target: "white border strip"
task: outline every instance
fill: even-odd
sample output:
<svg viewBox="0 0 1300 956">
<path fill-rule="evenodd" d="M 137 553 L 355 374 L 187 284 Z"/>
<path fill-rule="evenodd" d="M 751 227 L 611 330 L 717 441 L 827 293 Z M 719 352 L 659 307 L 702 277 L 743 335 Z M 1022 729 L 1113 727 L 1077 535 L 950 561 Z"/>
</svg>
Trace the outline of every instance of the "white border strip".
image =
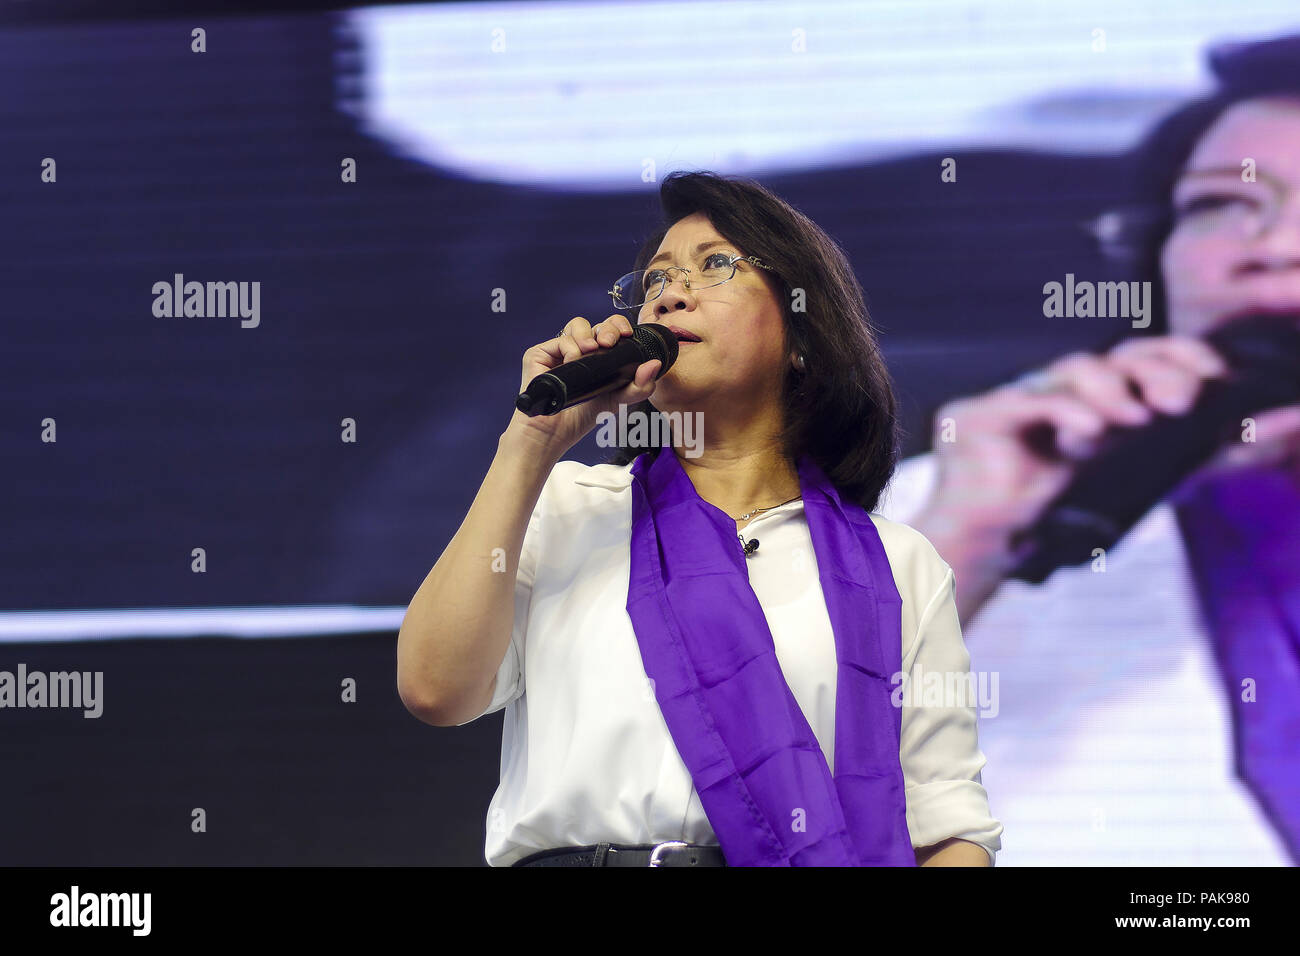
<svg viewBox="0 0 1300 956">
<path fill-rule="evenodd" d="M 213 636 L 258 639 L 385 631 L 397 632 L 407 608 L 403 607 L 324 606 L 193 608 L 96 609 L 67 611 L 20 611 L 0 612 L 0 644 L 150 638 L 180 638 Z"/>
</svg>

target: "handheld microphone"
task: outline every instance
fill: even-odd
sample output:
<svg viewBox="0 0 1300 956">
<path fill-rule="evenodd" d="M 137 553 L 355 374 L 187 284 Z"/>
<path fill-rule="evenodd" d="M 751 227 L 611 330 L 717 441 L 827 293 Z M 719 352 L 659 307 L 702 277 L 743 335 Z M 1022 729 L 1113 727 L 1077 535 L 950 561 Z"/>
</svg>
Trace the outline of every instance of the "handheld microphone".
<svg viewBox="0 0 1300 956">
<path fill-rule="evenodd" d="M 1094 548 L 1108 549 L 1160 500 L 1239 432 L 1241 419 L 1250 414 L 1300 401 L 1300 315 L 1268 314 L 1235 320 L 1204 337 L 1232 368 L 1229 378 L 1207 380 L 1190 411 L 1177 417 L 1159 414 L 1148 426 L 1117 428 L 1102 438 L 1095 456 L 1082 464 L 1068 487 L 1061 492 L 1032 527 L 1015 535 L 1010 542 L 1019 565 L 1008 576 L 1038 584 L 1059 567 L 1091 561 Z"/>
<path fill-rule="evenodd" d="M 630 337 L 624 336 L 613 347 L 578 358 L 537 375 L 516 399 L 515 407 L 530 417 L 554 414 L 604 393 L 618 389 L 633 381 L 637 368 L 645 362 L 656 359 L 662 363 L 656 380 L 670 369 L 678 356 L 678 339 L 670 329 L 658 324 L 637 325 Z"/>
</svg>

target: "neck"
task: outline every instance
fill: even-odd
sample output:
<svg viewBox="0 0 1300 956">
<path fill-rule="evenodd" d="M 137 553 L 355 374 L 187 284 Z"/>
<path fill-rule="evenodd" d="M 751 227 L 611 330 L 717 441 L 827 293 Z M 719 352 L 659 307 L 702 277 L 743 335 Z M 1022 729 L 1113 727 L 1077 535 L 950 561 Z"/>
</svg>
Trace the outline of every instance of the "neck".
<svg viewBox="0 0 1300 956">
<path fill-rule="evenodd" d="M 758 508 L 771 508 L 799 496 L 801 492 L 797 467 L 772 444 L 744 449 L 722 447 L 695 458 L 684 457 L 677 449 L 672 449 L 700 497 L 734 517 Z"/>
<path fill-rule="evenodd" d="M 674 431 L 673 447 L 663 449 L 662 453 L 673 452 L 701 498 L 735 518 L 758 508 L 770 508 L 798 497 L 801 491 L 796 463 L 785 456 L 780 437 L 785 418 L 775 404 L 751 405 L 741 401 L 714 402 L 713 410 L 699 416 L 701 422 L 695 442 L 686 444 L 680 431 Z"/>
</svg>

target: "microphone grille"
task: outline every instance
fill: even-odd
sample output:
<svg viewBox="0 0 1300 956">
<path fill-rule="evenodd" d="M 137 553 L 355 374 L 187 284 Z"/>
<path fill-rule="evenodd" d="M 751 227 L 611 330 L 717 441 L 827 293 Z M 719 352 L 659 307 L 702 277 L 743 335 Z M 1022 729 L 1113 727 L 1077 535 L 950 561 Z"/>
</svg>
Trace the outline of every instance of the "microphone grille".
<svg viewBox="0 0 1300 956">
<path fill-rule="evenodd" d="M 656 324 L 645 324 L 634 327 L 633 337 L 643 348 L 646 354 L 644 361 L 658 359 L 662 363 L 659 376 L 664 374 L 677 359 L 679 348 L 677 337 L 671 330 Z"/>
</svg>

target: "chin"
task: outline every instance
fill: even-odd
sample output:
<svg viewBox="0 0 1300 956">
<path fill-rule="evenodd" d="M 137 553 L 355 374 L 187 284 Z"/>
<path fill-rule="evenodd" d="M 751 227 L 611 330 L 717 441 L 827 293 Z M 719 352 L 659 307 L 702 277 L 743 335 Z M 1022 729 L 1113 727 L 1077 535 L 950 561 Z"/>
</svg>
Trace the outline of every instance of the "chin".
<svg viewBox="0 0 1300 956">
<path fill-rule="evenodd" d="M 690 411 L 698 408 L 705 404 L 707 393 L 691 387 L 682 387 L 680 383 L 675 383 L 666 389 L 658 385 L 650 400 L 657 410 L 666 412 L 671 411 Z"/>
</svg>

